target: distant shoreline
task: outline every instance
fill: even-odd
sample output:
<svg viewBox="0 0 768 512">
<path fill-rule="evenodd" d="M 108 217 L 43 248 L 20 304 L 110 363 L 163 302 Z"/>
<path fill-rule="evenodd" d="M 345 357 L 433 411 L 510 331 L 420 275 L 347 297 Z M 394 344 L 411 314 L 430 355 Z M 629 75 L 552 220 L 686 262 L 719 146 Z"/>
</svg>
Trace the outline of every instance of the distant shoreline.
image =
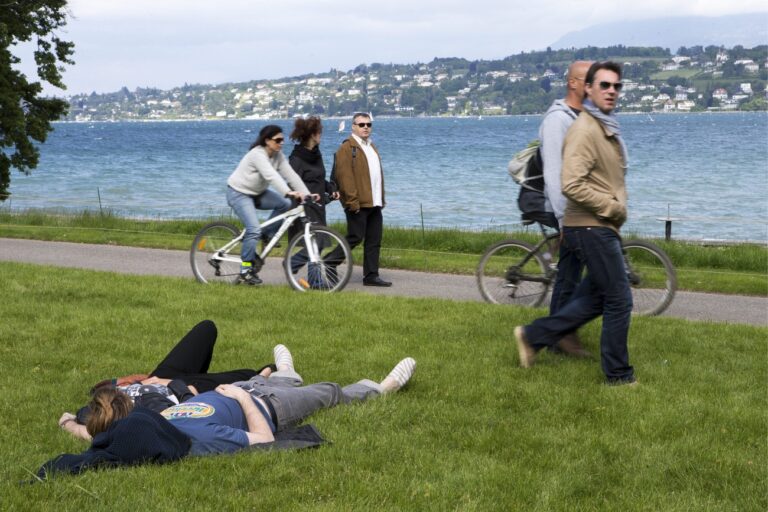
<svg viewBox="0 0 768 512">
<path fill-rule="evenodd" d="M 285 118 L 256 119 L 252 118 L 200 118 L 178 119 L 130 119 L 82 121 L 72 120 L 55 120 L 53 124 L 90 124 L 131 123 L 169 123 L 192 122 L 216 122 L 231 121 L 242 122 L 246 121 L 261 122 L 271 122 L 292 121 L 297 117 Z M 376 119 L 457 119 L 478 120 L 478 118 L 521 118 L 542 116 L 544 112 L 531 114 L 498 114 L 462 116 L 434 116 L 430 115 L 410 116 L 399 116 L 377 115 Z M 743 111 L 733 110 L 729 111 L 719 110 L 713 111 L 681 112 L 676 111 L 670 112 L 616 112 L 621 116 L 647 116 L 706 115 L 712 114 L 716 115 L 749 114 L 768 114 L 768 111 Z M 320 116 L 322 120 L 335 121 L 345 121 L 351 119 L 351 114 L 347 116 L 340 116 L 324 117 Z"/>
</svg>

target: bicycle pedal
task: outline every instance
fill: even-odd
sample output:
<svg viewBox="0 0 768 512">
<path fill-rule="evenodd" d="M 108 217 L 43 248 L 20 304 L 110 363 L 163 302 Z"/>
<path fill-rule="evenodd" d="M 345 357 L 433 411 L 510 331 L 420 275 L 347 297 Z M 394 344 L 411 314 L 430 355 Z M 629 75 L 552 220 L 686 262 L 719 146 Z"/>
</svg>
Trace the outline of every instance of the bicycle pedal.
<svg viewBox="0 0 768 512">
<path fill-rule="evenodd" d="M 306 280 L 303 278 L 299 278 L 298 281 L 299 285 L 303 287 L 305 289 L 309 289 L 310 287 L 310 283 Z"/>
</svg>

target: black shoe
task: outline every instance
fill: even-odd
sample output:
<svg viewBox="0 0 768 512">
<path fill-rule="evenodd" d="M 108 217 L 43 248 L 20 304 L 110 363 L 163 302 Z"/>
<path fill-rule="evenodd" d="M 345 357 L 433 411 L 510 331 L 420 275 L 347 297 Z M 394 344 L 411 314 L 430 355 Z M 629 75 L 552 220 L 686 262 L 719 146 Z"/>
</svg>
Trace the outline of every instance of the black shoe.
<svg viewBox="0 0 768 512">
<path fill-rule="evenodd" d="M 249 270 L 239 275 L 236 284 L 259 285 L 264 282 L 259 278 L 257 274 L 253 269 L 249 269 Z"/>
<path fill-rule="evenodd" d="M 368 278 L 363 279 L 363 285 L 366 286 L 384 287 L 388 287 L 392 286 L 392 283 L 387 281 L 382 280 L 379 276 Z"/>
<path fill-rule="evenodd" d="M 263 269 L 264 262 L 259 255 L 255 255 L 253 260 L 251 262 L 252 266 L 251 267 L 252 273 L 256 274 L 261 271 L 262 267 Z"/>
</svg>

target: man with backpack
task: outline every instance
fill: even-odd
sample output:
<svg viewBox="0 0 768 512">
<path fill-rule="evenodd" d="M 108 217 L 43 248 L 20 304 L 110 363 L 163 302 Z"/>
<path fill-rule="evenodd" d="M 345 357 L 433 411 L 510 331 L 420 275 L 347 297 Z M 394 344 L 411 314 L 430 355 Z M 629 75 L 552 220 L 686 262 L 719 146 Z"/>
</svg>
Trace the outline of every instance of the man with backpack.
<svg viewBox="0 0 768 512">
<path fill-rule="evenodd" d="M 566 200 L 561 191 L 562 153 L 566 133 L 581 111 L 584 96 L 585 76 L 592 62 L 587 61 L 576 61 L 570 65 L 566 78 L 567 93 L 564 99 L 555 100 L 544 116 L 539 130 L 540 154 L 543 168 L 545 207 L 546 211 L 553 213 L 561 233 Z M 584 266 L 567 244 L 561 243 L 559 249 L 558 270 L 552 293 L 550 305 L 550 315 L 554 315 L 570 298 L 581 278 Z M 553 350 L 562 352 L 571 356 L 585 358 L 592 356 L 582 345 L 575 331 L 565 335 Z"/>
<path fill-rule="evenodd" d="M 625 178 L 628 161 L 627 150 L 618 120 L 614 113 L 622 86 L 620 64 L 608 61 L 592 63 L 585 78 L 585 90 L 587 97 L 583 103 L 583 111 L 567 132 L 563 148 L 562 191 L 567 201 L 562 223 L 565 243 L 575 252 L 577 258 L 585 265 L 587 272 L 570 299 L 556 314 L 541 318 L 526 326 L 518 326 L 514 330 L 521 367 L 528 368 L 534 365 L 537 351 L 555 344 L 566 334 L 572 332 L 598 316 L 603 316 L 600 346 L 602 368 L 608 385 L 636 385 L 634 370 L 630 364 L 627 345 L 633 303 L 621 245 L 620 229 L 627 219 L 627 196 Z"/>
</svg>

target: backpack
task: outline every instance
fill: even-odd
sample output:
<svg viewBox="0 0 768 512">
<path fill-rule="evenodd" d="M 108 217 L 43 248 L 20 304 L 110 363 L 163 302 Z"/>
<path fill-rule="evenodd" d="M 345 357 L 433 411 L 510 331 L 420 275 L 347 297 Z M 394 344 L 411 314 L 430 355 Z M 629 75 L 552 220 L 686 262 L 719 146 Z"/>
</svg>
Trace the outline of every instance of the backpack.
<svg viewBox="0 0 768 512">
<path fill-rule="evenodd" d="M 516 153 L 508 165 L 508 172 L 514 181 L 522 187 L 538 191 L 543 193 L 544 187 L 543 167 L 540 150 L 540 140 L 533 140 L 526 148 Z"/>
<path fill-rule="evenodd" d="M 544 192 L 545 185 L 543 171 L 543 165 L 539 140 L 534 140 L 524 149 L 516 153 L 508 165 L 508 171 L 513 180 L 521 186 L 518 196 L 518 206 L 522 214 L 523 220 L 535 221 L 550 227 L 557 229 L 558 223 L 553 213 L 546 211 L 546 200 Z"/>
</svg>

